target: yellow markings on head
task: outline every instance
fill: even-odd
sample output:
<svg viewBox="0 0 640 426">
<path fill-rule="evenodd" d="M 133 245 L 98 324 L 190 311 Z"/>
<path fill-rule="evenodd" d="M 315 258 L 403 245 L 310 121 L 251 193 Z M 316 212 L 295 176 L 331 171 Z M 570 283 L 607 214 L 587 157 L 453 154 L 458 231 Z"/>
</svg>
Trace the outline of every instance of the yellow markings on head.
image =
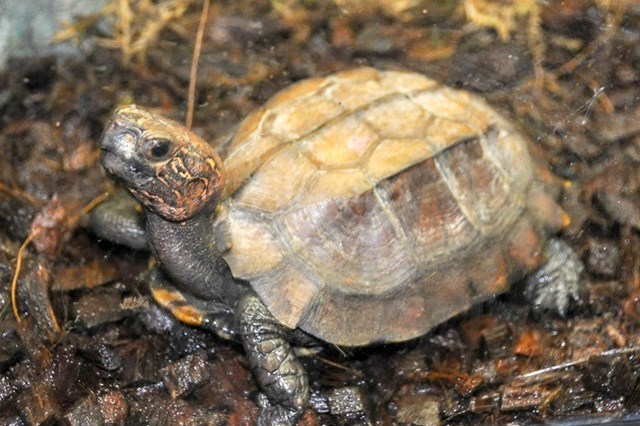
<svg viewBox="0 0 640 426">
<path fill-rule="evenodd" d="M 211 170 L 215 172 L 218 176 L 220 175 L 220 171 L 216 163 L 213 158 L 208 157 L 205 161 L 211 168 Z"/>
<path fill-rule="evenodd" d="M 209 166 L 214 174 L 216 179 L 213 190 L 220 195 L 225 185 L 226 178 L 223 172 L 221 165 L 221 160 L 216 157 L 206 157 L 205 161 Z M 209 186 L 207 181 L 207 186 Z"/>
<path fill-rule="evenodd" d="M 169 164 L 173 173 L 183 179 L 187 180 L 192 178 L 192 175 L 185 165 L 183 159 L 180 157 L 174 157 Z"/>
<path fill-rule="evenodd" d="M 188 303 L 182 295 L 178 292 L 157 288 L 153 288 L 151 291 L 153 297 L 160 306 L 168 310 L 180 321 L 186 324 L 194 326 L 201 326 L 203 322 L 204 313 Z"/>
</svg>

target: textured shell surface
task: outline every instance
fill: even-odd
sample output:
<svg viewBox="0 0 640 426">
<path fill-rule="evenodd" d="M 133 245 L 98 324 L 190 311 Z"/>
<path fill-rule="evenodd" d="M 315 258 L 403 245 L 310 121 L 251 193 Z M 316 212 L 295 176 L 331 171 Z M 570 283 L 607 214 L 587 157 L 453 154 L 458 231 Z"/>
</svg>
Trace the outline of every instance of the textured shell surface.
<svg viewBox="0 0 640 426">
<path fill-rule="evenodd" d="M 406 340 L 420 335 L 439 323 L 508 287 L 507 277 L 515 267 L 508 254 L 508 233 L 524 221 L 529 188 L 534 178 L 526 139 L 487 104 L 466 92 L 453 90 L 417 73 L 363 68 L 302 81 L 284 90 L 244 120 L 223 155 L 227 177 L 226 197 L 214 224 L 217 244 L 235 277 L 248 281 L 277 319 L 290 328 L 298 327 L 327 341 L 346 346 Z"/>
</svg>

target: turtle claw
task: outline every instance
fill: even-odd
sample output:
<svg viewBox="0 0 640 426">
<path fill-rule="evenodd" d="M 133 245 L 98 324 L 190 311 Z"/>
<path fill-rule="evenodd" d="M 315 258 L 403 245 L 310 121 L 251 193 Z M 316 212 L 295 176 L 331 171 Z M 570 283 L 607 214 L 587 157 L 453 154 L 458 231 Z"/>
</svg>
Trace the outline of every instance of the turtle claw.
<svg viewBox="0 0 640 426">
<path fill-rule="evenodd" d="M 232 314 L 226 315 L 206 314 L 203 319 L 201 327 L 214 333 L 219 337 L 225 340 L 235 341 L 238 342 L 239 340 L 235 327 L 235 319 Z"/>
<path fill-rule="evenodd" d="M 549 239 L 545 247 L 547 261 L 534 273 L 527 278 L 526 295 L 536 309 L 551 310 L 564 317 L 572 302 L 580 301 L 581 285 L 580 277 L 584 268 L 575 251 L 568 245 L 560 239 Z"/>
<path fill-rule="evenodd" d="M 260 410 L 256 424 L 259 426 L 292 426 L 296 424 L 301 414 L 299 410 L 294 410 L 278 405 L 271 405 L 266 396 L 261 393 L 258 397 L 258 405 Z"/>
</svg>

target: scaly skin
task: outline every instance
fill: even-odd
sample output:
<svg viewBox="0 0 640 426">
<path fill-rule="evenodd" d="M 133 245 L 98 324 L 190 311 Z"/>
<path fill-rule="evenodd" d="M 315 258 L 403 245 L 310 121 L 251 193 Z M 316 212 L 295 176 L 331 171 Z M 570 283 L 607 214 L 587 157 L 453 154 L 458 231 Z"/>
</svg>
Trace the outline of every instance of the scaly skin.
<svg viewBox="0 0 640 426">
<path fill-rule="evenodd" d="M 112 242 L 125 245 L 136 250 L 145 250 L 149 249 L 145 228 L 144 219 L 135 209 L 139 205 L 134 198 L 124 191 L 120 190 L 114 193 L 109 199 L 92 210 L 89 219 L 89 227 L 100 237 Z"/>
<path fill-rule="evenodd" d="M 309 402 L 309 388 L 307 376 L 301 362 L 295 355 L 288 341 L 290 332 L 283 328 L 254 293 L 250 292 L 243 297 L 238 304 L 236 312 L 240 333 L 243 337 L 243 346 L 245 350 L 251 367 L 254 372 L 261 388 L 274 406 L 264 408 L 260 416 L 259 424 L 271 425 L 276 424 L 289 424 L 295 421 Z"/>
</svg>

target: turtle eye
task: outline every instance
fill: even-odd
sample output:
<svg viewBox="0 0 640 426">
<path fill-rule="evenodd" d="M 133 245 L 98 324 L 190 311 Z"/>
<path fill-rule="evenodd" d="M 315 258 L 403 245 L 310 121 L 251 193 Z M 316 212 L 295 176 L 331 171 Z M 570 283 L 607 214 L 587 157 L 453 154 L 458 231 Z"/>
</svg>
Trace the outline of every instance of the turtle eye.
<svg viewBox="0 0 640 426">
<path fill-rule="evenodd" d="M 157 161 L 166 159 L 171 153 L 172 149 L 172 143 L 167 139 L 158 138 L 156 139 L 150 139 L 145 142 L 143 148 L 143 152 L 146 157 L 151 160 Z"/>
</svg>

